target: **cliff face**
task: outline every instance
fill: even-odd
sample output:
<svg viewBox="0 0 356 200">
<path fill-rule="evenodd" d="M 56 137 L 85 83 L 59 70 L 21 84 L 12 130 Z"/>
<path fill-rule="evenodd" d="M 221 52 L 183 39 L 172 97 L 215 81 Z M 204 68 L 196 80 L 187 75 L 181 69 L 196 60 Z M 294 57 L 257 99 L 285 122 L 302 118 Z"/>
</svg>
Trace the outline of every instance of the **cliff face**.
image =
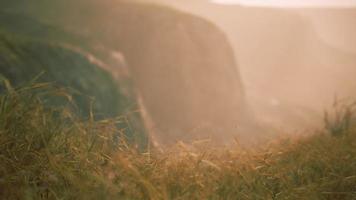
<svg viewBox="0 0 356 200">
<path fill-rule="evenodd" d="M 198 17 L 161 6 L 137 4 L 111 0 L 97 1 L 92 0 L 80 1 L 49 1 L 37 0 L 38 4 L 19 0 L 20 4 L 7 5 L 6 12 L 24 13 L 37 19 L 50 24 L 55 27 L 61 27 L 67 32 L 85 40 L 85 48 L 101 58 L 104 62 L 113 55 L 113 52 L 121 52 L 129 69 L 134 85 L 141 97 L 141 103 L 144 107 L 151 122 L 149 127 L 159 140 L 171 142 L 176 140 L 197 137 L 207 137 L 215 133 L 231 135 L 238 133 L 247 115 L 244 99 L 243 89 L 233 51 L 224 34 L 215 26 L 211 23 Z M 118 70 L 113 67 L 112 71 Z"/>
<path fill-rule="evenodd" d="M 118 9 L 115 14 L 118 26 L 128 24 L 122 28 L 131 26 L 132 30 L 117 32 L 118 39 L 116 43 L 126 57 L 130 67 L 131 73 L 142 96 L 143 103 L 152 119 L 154 132 L 159 134 L 158 138 L 164 138 L 170 140 L 194 137 L 206 137 L 216 133 L 230 135 L 238 132 L 236 126 L 246 114 L 242 87 L 238 67 L 235 60 L 233 51 L 224 34 L 212 24 L 198 17 L 155 6 L 148 6 L 126 5 L 128 7 Z M 127 19 L 132 19 L 129 23 Z"/>
<path fill-rule="evenodd" d="M 356 72 L 355 37 L 355 19 L 356 9 L 352 8 L 347 9 L 337 8 L 316 8 L 300 9 L 252 7 L 247 7 L 235 5 L 220 5 L 198 0 L 187 2 L 176 0 L 169 1 L 159 0 L 141 0 L 145 1 L 151 1 L 172 6 L 206 18 L 212 21 L 225 31 L 230 40 L 239 59 L 239 65 L 244 82 L 247 101 L 255 106 L 258 116 L 263 116 L 268 120 L 278 117 L 278 124 L 284 126 L 295 120 L 299 123 L 292 123 L 292 129 L 305 127 L 312 121 L 299 112 L 307 113 L 310 109 L 319 114 L 325 107 L 330 105 L 336 95 L 341 98 L 346 97 L 355 97 L 356 82 L 353 77 Z"/>
</svg>

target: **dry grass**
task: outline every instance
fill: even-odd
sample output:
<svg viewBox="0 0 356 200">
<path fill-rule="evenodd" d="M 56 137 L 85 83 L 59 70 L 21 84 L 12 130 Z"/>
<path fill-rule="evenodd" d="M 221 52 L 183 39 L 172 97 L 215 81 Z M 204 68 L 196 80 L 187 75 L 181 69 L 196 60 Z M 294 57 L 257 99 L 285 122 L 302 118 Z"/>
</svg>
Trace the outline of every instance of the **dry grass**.
<svg viewBox="0 0 356 200">
<path fill-rule="evenodd" d="M 146 152 L 139 151 L 135 147 L 124 142 L 124 130 L 117 130 L 117 123 L 124 123 L 122 118 L 98 121 L 91 120 L 83 121 L 77 119 L 67 108 L 46 107 L 42 100 L 48 95 L 69 98 L 46 84 L 34 84 L 28 87 L 14 89 L 7 83 L 7 91 L 0 96 L 0 199 L 154 199 L 249 199 L 253 200 L 278 199 L 348 199 L 356 199 L 356 132 L 350 124 L 346 133 L 335 137 L 328 133 L 319 133 L 307 138 L 286 138 L 277 140 L 267 145 L 252 149 L 245 149 L 237 145 L 231 148 L 215 148 L 207 141 L 198 141 L 190 145 L 181 143 L 163 152 L 152 149 Z"/>
</svg>

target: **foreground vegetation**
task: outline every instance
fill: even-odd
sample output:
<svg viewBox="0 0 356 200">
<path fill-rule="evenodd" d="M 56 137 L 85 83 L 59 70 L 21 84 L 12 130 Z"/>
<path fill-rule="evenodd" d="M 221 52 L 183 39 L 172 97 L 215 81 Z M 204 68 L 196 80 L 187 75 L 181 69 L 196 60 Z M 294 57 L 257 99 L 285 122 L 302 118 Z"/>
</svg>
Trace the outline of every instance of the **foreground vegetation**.
<svg viewBox="0 0 356 200">
<path fill-rule="evenodd" d="M 44 83 L 15 89 L 5 80 L 6 91 L 0 97 L 0 199 L 143 199 L 249 199 L 253 200 L 278 199 L 356 199 L 356 132 L 352 126 L 352 114 L 350 110 L 333 121 L 326 117 L 327 128 L 334 134 L 323 131 L 307 138 L 287 138 L 276 140 L 270 144 L 249 150 L 243 148 L 237 144 L 232 148 L 215 148 L 205 141 L 198 141 L 190 145 L 180 143 L 168 150 L 149 149 L 143 152 L 132 145 L 125 143 L 125 129 L 118 129 L 118 124 L 126 123 L 124 117 L 107 120 L 95 121 L 92 112 L 88 120 L 79 119 L 66 107 L 49 107 L 43 102 L 49 96 L 59 98 L 69 98 L 61 92 Z M 345 118 L 348 125 L 343 124 Z"/>
</svg>

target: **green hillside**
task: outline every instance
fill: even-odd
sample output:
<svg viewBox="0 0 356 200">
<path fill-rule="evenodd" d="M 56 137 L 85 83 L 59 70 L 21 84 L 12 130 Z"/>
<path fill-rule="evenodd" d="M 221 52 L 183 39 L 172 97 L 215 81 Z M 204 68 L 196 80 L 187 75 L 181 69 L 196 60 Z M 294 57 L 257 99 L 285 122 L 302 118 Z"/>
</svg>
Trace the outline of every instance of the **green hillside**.
<svg viewBox="0 0 356 200">
<path fill-rule="evenodd" d="M 45 82 L 49 82 L 68 91 L 73 97 L 73 107 L 78 114 L 84 118 L 88 118 L 90 113 L 93 112 L 96 119 L 101 119 L 109 117 L 125 116 L 131 118 L 132 122 L 136 124 L 137 130 L 132 130 L 127 132 L 128 136 L 142 137 L 142 141 L 145 141 L 143 126 L 138 113 L 128 116 L 127 114 L 138 108 L 135 99 L 123 93 L 119 83 L 111 75 L 96 64 L 91 62 L 86 56 L 81 53 L 53 42 L 54 43 L 47 42 L 46 40 L 32 39 L 18 35 L 11 35 L 3 31 L 0 35 L 0 72 L 2 76 L 8 79 L 15 86 L 23 86 L 39 75 L 38 81 Z M 49 104 L 68 106 L 66 101 L 49 100 Z"/>
<path fill-rule="evenodd" d="M 118 80 L 114 79 L 111 73 L 118 73 L 114 71 L 109 73 L 108 69 L 115 69 L 119 63 L 114 63 L 108 59 L 108 52 L 105 50 L 97 50 L 92 46 L 95 46 L 95 41 L 91 38 L 71 30 L 65 29 L 65 26 L 54 23 L 53 18 L 45 12 L 47 9 L 56 8 L 45 2 L 38 1 L 30 3 L 25 1 L 16 1 L 9 2 L 1 1 L 0 5 L 0 73 L 6 78 L 15 86 L 20 86 L 26 84 L 31 80 L 41 74 L 42 74 L 37 81 L 54 83 L 56 86 L 65 88 L 73 97 L 73 101 L 76 106 L 71 105 L 74 110 L 83 118 L 88 118 L 92 110 L 96 119 L 102 119 L 110 117 L 126 117 L 125 122 L 119 127 L 128 129 L 125 133 L 130 138 L 141 144 L 147 142 L 147 136 L 145 132 L 143 122 L 139 112 L 137 112 L 138 106 L 136 99 L 135 90 L 131 85 L 130 77 Z M 49 104 L 56 105 L 68 106 L 69 102 L 54 100 L 48 100 Z M 95 61 L 91 60 L 96 57 Z"/>
</svg>

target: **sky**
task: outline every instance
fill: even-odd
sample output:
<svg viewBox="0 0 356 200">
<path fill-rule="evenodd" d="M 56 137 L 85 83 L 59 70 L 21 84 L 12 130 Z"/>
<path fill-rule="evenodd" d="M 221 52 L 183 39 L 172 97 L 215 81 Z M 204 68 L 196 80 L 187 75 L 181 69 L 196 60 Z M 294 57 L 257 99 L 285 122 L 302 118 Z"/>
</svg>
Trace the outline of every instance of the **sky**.
<svg viewBox="0 0 356 200">
<path fill-rule="evenodd" d="M 211 2 L 221 4 L 240 4 L 250 6 L 267 6 L 286 7 L 338 7 L 343 7 L 356 6 L 356 0 L 211 0 Z"/>
</svg>

